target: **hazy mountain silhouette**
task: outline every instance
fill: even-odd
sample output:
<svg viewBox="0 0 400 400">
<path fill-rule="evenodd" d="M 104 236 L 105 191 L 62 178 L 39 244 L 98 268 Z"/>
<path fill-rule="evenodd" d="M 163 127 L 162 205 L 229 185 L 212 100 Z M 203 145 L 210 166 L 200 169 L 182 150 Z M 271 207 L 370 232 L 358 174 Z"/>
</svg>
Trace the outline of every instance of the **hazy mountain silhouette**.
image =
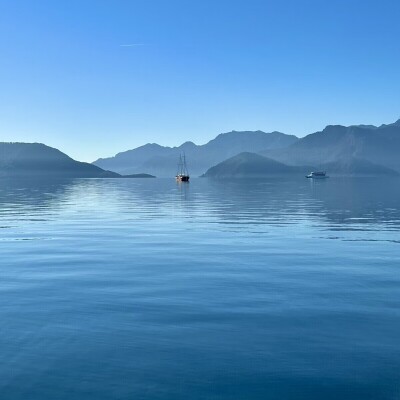
<svg viewBox="0 0 400 400">
<path fill-rule="evenodd" d="M 400 171 L 400 120 L 394 123 L 377 127 L 369 125 L 360 125 L 347 127 L 339 125 L 329 125 L 322 131 L 311 134 L 301 139 L 284 149 L 274 149 L 260 152 L 266 156 L 290 165 L 300 165 L 307 164 L 318 165 L 325 164 L 333 166 L 338 170 L 353 170 L 358 173 L 369 172 L 372 163 L 377 169 L 379 165 L 393 170 Z"/>
<path fill-rule="evenodd" d="M 0 143 L 0 176 L 7 177 L 7 176 L 14 177 L 35 177 L 39 176 L 54 177 L 72 177 L 83 178 L 106 177 L 120 177 L 116 173 L 104 170 L 92 164 L 76 161 L 60 151 L 54 148 L 38 143 Z"/>
<path fill-rule="evenodd" d="M 93 178 L 98 177 L 120 177 L 118 172 L 128 177 L 142 176 L 153 175 L 170 177 L 175 175 L 178 157 L 183 151 L 187 157 L 190 175 L 199 175 L 207 171 L 206 176 L 257 176 L 266 174 L 308 172 L 304 170 L 306 164 L 318 169 L 325 169 L 330 174 L 353 175 L 392 175 L 400 171 L 400 120 L 395 123 L 381 126 L 363 125 L 349 126 L 329 125 L 322 131 L 313 133 L 301 139 L 278 132 L 267 133 L 259 131 L 232 132 L 221 134 L 206 144 L 198 146 L 191 142 L 186 142 L 178 147 L 165 147 L 155 144 L 150 144 L 118 154 L 114 157 L 96 160 L 95 165 L 76 161 L 60 151 L 40 143 L 0 143 L 0 176 L 28 176 L 71 177 Z M 259 158 L 256 153 L 264 157 Z"/>
<path fill-rule="evenodd" d="M 197 145 L 191 142 L 186 142 L 178 147 L 165 147 L 155 144 L 148 144 L 135 149 L 120 153 L 114 157 L 96 160 L 94 164 L 102 168 L 125 174 L 139 173 L 143 171 L 160 176 L 174 176 L 176 172 L 176 165 L 180 153 L 185 152 L 188 162 L 189 172 L 193 175 L 199 175 L 205 172 L 208 168 L 237 154 L 244 151 L 253 152 L 258 152 L 262 150 L 284 148 L 298 140 L 297 136 L 288 135 L 278 132 L 267 133 L 259 131 L 247 131 L 241 132 L 234 131 L 221 134 L 204 145 Z"/>
<path fill-rule="evenodd" d="M 243 152 L 222 162 L 211 168 L 203 175 L 204 177 L 223 178 L 250 178 L 281 174 L 300 174 L 305 175 L 310 169 L 309 167 L 289 166 L 271 159 L 265 157 L 255 153 Z"/>
</svg>

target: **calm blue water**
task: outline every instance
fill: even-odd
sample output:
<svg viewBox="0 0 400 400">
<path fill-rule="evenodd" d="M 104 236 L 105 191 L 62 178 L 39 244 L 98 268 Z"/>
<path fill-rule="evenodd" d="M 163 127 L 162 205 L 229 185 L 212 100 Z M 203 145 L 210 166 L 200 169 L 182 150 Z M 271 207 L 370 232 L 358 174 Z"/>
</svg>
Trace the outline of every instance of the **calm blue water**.
<svg viewBox="0 0 400 400">
<path fill-rule="evenodd" d="M 400 399 L 400 179 L 330 179 L 324 181 L 274 179 L 262 181 L 215 181 L 195 179 L 189 184 L 178 185 L 172 180 L 76 180 L 57 182 L 0 181 L 0 400 L 211 399 Z"/>
</svg>

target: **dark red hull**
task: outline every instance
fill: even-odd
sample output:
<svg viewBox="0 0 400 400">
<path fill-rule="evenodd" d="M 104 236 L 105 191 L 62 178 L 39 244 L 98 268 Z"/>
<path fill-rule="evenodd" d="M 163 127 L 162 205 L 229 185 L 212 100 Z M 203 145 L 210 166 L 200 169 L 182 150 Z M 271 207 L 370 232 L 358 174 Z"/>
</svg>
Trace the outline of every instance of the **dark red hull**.
<svg viewBox="0 0 400 400">
<path fill-rule="evenodd" d="M 176 178 L 177 181 L 184 182 L 189 182 L 189 176 L 187 175 L 177 175 Z"/>
</svg>

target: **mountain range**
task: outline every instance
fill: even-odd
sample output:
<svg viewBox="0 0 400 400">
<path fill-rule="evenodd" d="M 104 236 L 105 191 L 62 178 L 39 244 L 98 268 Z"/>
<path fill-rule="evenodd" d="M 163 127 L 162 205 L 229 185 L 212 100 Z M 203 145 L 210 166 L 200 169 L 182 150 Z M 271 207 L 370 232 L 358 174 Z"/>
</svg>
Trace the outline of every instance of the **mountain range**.
<svg viewBox="0 0 400 400">
<path fill-rule="evenodd" d="M 246 131 L 240 132 L 234 131 L 218 135 L 216 138 L 203 145 L 186 142 L 178 147 L 167 147 L 156 144 L 149 144 L 120 153 L 113 157 L 98 160 L 91 164 L 76 161 L 60 151 L 40 143 L 0 143 L 0 176 L 41 176 L 94 178 L 105 177 L 117 178 L 122 177 L 173 177 L 176 172 L 176 164 L 180 154 L 185 153 L 191 176 L 226 177 L 237 177 L 260 176 L 272 174 L 305 173 L 312 169 L 324 169 L 331 175 L 395 175 L 400 173 L 400 120 L 394 123 L 380 126 L 364 125 L 347 126 L 329 125 L 324 129 L 301 138 L 279 132 Z"/>
<path fill-rule="evenodd" d="M 98 160 L 93 163 L 102 168 L 121 173 L 137 173 L 145 171 L 160 176 L 173 176 L 176 171 L 176 162 L 180 154 L 185 153 L 188 160 L 191 174 L 211 176 L 207 171 L 214 166 L 223 162 L 241 153 L 255 153 L 288 166 L 312 166 L 317 169 L 327 169 L 330 173 L 345 175 L 371 175 L 394 174 L 400 172 L 400 120 L 394 123 L 377 127 L 372 125 L 357 125 L 353 126 L 329 125 L 323 130 L 313 133 L 301 138 L 279 132 L 266 133 L 261 131 L 230 132 L 221 134 L 206 144 L 198 146 L 191 142 L 187 142 L 178 147 L 166 147 L 155 144 L 148 144 L 135 149 L 120 153 L 113 157 Z M 223 169 L 228 166 L 223 163 Z M 249 167 L 257 175 L 255 171 Z"/>
<path fill-rule="evenodd" d="M 263 150 L 282 149 L 298 141 L 297 137 L 292 135 L 288 135 L 278 132 L 267 133 L 259 131 L 246 131 L 242 132 L 232 131 L 232 132 L 220 134 L 214 139 L 203 145 L 197 145 L 191 142 L 186 142 L 178 147 L 166 147 L 155 144 L 148 144 L 135 149 L 120 153 L 113 157 L 98 160 L 94 162 L 96 166 L 123 174 L 139 173 L 144 172 L 150 173 L 160 177 L 170 177 L 175 175 L 177 171 L 177 163 L 180 154 L 185 153 L 189 163 L 189 171 L 191 175 L 197 176 L 203 174 L 208 168 L 242 152 L 256 152 Z"/>
</svg>

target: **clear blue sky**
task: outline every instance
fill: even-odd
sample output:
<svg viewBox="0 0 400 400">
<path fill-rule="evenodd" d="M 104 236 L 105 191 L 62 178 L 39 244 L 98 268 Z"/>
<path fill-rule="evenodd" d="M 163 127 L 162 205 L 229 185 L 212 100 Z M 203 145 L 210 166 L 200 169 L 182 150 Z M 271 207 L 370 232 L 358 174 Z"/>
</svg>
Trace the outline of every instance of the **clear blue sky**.
<svg viewBox="0 0 400 400">
<path fill-rule="evenodd" d="M 144 0 L 140 1 L 98 0 L 0 0 L 0 141 L 39 141 L 58 148 L 79 160 L 90 161 L 151 142 L 175 146 L 189 139 L 201 145 L 221 132 L 233 130 L 278 130 L 300 136 L 321 129 L 327 124 L 388 123 L 400 118 L 400 1 L 332 0 Z"/>
</svg>

